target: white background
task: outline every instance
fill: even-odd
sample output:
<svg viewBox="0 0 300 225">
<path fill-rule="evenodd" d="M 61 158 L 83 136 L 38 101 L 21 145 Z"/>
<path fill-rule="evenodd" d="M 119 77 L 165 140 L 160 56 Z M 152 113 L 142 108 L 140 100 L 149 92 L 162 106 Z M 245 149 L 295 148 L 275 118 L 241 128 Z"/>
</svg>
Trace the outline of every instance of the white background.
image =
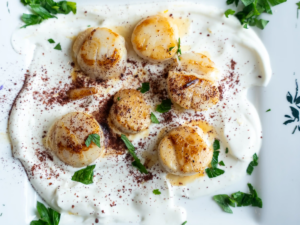
<svg viewBox="0 0 300 225">
<path fill-rule="evenodd" d="M 257 30 L 270 55 L 273 71 L 273 76 L 269 85 L 264 88 L 255 88 L 250 91 L 249 97 L 259 112 L 263 127 L 263 144 L 260 156 L 260 165 L 254 169 L 254 173 L 230 187 L 215 194 L 230 194 L 237 191 L 248 192 L 246 182 L 251 182 L 257 190 L 264 203 L 263 209 L 248 207 L 233 209 L 233 215 L 223 213 L 217 204 L 212 201 L 212 195 L 195 200 L 182 199 L 177 203 L 187 208 L 188 220 L 187 225 L 209 224 L 235 225 L 239 224 L 248 225 L 260 224 L 267 225 L 280 225 L 284 224 L 293 225 L 300 224 L 300 131 L 292 132 L 296 123 L 285 126 L 283 122 L 287 120 L 283 115 L 291 113 L 286 97 L 288 90 L 294 97 L 295 91 L 295 81 L 298 77 L 300 85 L 300 18 L 297 20 L 297 11 L 296 0 L 290 0 L 288 2 L 273 8 L 273 16 L 264 15 L 270 22 L 263 31 Z M 19 161 L 12 158 L 7 128 L 8 113 L 12 103 L 23 83 L 24 75 L 31 60 L 14 52 L 10 44 L 13 31 L 23 25 L 19 18 L 26 10 L 19 0 L 9 1 L 8 6 L 6 0 L 0 0 L 0 84 L 3 88 L 0 92 L 0 219 L 0 225 L 28 225 L 35 216 L 35 205 L 38 198 L 31 186 Z M 201 2 L 226 9 L 226 0 L 197 0 Z M 77 0 L 78 7 L 90 3 L 107 4 L 108 1 L 98 0 Z M 115 3 L 144 2 L 146 1 L 110 0 L 110 4 Z M 265 111 L 271 108 L 271 112 Z"/>
</svg>

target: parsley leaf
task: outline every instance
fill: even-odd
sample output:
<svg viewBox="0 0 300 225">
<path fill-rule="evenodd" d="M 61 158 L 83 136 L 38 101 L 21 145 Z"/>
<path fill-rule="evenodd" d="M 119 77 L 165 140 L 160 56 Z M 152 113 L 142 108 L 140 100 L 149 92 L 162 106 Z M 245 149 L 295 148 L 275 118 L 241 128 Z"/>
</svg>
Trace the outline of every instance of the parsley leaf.
<svg viewBox="0 0 300 225">
<path fill-rule="evenodd" d="M 224 14 L 225 14 L 226 18 L 228 18 L 230 14 L 231 15 L 234 15 L 235 13 L 235 11 L 231 9 L 227 9 L 229 10 L 226 10 Z"/>
<path fill-rule="evenodd" d="M 158 190 L 160 189 L 155 189 L 154 191 L 153 189 L 153 194 L 158 195 L 160 195 L 162 193 Z"/>
<path fill-rule="evenodd" d="M 295 4 L 298 6 L 297 11 L 297 18 L 298 18 L 300 6 L 300 0 L 299 2 Z"/>
<path fill-rule="evenodd" d="M 175 48 L 175 46 L 171 47 L 170 47 L 168 51 L 171 52 L 169 51 L 173 51 L 171 50 Z"/>
<path fill-rule="evenodd" d="M 223 210 L 224 211 L 228 213 L 232 213 L 232 209 L 228 206 L 234 207 L 237 203 L 237 207 L 248 206 L 252 205 L 253 207 L 257 207 L 262 208 L 263 206 L 262 200 L 258 196 L 257 192 L 250 183 L 248 183 L 249 191 L 250 189 L 250 194 L 241 192 L 240 191 L 232 194 L 230 198 L 227 194 L 215 195 L 213 198 L 217 203 Z"/>
<path fill-rule="evenodd" d="M 214 151 L 213 153 L 213 157 L 211 163 L 211 167 L 213 168 L 217 168 L 218 162 L 218 157 L 220 152 L 218 151 Z"/>
<path fill-rule="evenodd" d="M 85 168 L 75 172 L 73 176 L 72 175 L 72 180 L 75 181 L 88 185 L 93 183 L 93 178 L 94 172 L 93 170 L 95 169 L 96 165 L 90 165 Z"/>
<path fill-rule="evenodd" d="M 259 198 L 257 193 L 256 191 L 250 183 L 248 183 L 249 191 L 250 189 L 250 194 L 245 193 L 241 192 L 237 192 L 232 194 L 232 199 L 236 201 L 237 202 L 237 206 L 239 207 L 243 206 L 247 206 L 252 205 L 252 206 L 262 208 L 263 204 L 261 199 Z"/>
<path fill-rule="evenodd" d="M 270 109 L 269 109 L 265 112 L 270 112 L 272 110 Z"/>
<path fill-rule="evenodd" d="M 217 177 L 225 173 L 225 171 L 218 168 L 206 168 L 205 171 L 209 178 L 212 178 Z"/>
<path fill-rule="evenodd" d="M 225 153 L 227 154 L 229 151 L 229 149 L 227 147 Z"/>
<path fill-rule="evenodd" d="M 25 24 L 22 28 L 24 28 L 28 26 L 39 24 L 44 20 L 51 18 L 58 18 L 54 15 L 59 14 L 68 14 L 72 11 L 75 15 L 77 10 L 76 2 L 72 2 L 66 1 L 55 2 L 52 0 L 21 0 L 22 3 L 26 6 L 28 5 L 31 9 L 34 14 L 23 14 L 22 19 Z"/>
<path fill-rule="evenodd" d="M 247 168 L 246 172 L 250 175 L 251 175 L 253 171 L 255 166 L 258 166 L 258 160 L 259 158 L 256 153 L 253 155 L 253 161 L 251 161 Z"/>
<path fill-rule="evenodd" d="M 163 102 L 159 105 L 157 105 L 156 110 L 157 112 L 164 113 L 169 111 L 170 109 L 171 111 L 171 107 L 172 103 L 170 99 L 166 99 L 161 101 Z"/>
<path fill-rule="evenodd" d="M 39 24 L 43 21 L 42 17 L 38 15 L 28 14 L 23 14 L 21 17 L 22 21 L 26 24 L 20 28 L 26 28 L 28 26 Z"/>
<path fill-rule="evenodd" d="M 118 97 L 117 100 L 120 101 L 120 97 Z"/>
<path fill-rule="evenodd" d="M 145 82 L 147 83 L 142 83 L 142 87 L 137 90 L 140 90 L 141 93 L 145 93 L 149 91 L 150 87 L 149 82 Z"/>
<path fill-rule="evenodd" d="M 52 44 L 56 42 L 52 39 L 48 39 L 48 42 Z"/>
<path fill-rule="evenodd" d="M 35 221 L 31 221 L 30 225 L 58 225 L 60 221 L 60 213 L 59 213 L 54 210 L 50 208 L 47 209 L 42 203 L 38 202 L 37 203 L 37 210 L 39 214 L 41 219 Z"/>
<path fill-rule="evenodd" d="M 186 225 L 187 223 L 187 221 L 186 221 L 182 223 L 182 225 Z"/>
<path fill-rule="evenodd" d="M 91 143 L 92 142 L 93 142 L 100 148 L 101 148 L 100 141 L 100 136 L 97 134 L 90 134 L 86 140 L 85 143 L 87 147 L 89 147 Z"/>
<path fill-rule="evenodd" d="M 233 213 L 230 207 L 229 206 L 235 207 L 235 201 L 228 196 L 229 195 L 223 194 L 219 194 L 221 195 L 217 195 L 213 196 L 214 201 L 223 209 L 223 211 L 231 214 Z"/>
<path fill-rule="evenodd" d="M 213 150 L 216 151 L 220 149 L 220 144 L 219 140 L 215 139 L 214 143 L 213 144 Z"/>
<path fill-rule="evenodd" d="M 157 118 L 154 113 L 151 112 L 150 118 L 152 123 L 159 124 L 160 123 L 158 119 Z"/>
<path fill-rule="evenodd" d="M 219 164 L 221 166 L 225 166 L 225 163 L 222 161 L 220 161 Z"/>
<path fill-rule="evenodd" d="M 62 50 L 61 47 L 60 43 L 59 43 L 53 48 L 56 50 Z"/>
<path fill-rule="evenodd" d="M 130 154 L 131 154 L 135 161 L 131 164 L 135 167 L 142 173 L 148 174 L 148 172 L 144 165 L 140 162 L 140 160 L 137 156 L 135 152 L 135 148 L 132 144 L 124 134 L 123 135 L 122 133 L 121 138 L 125 144 Z"/>
<path fill-rule="evenodd" d="M 262 14 L 260 13 L 265 13 L 272 14 L 271 6 L 275 6 L 282 3 L 286 2 L 288 0 L 240 0 L 243 4 L 240 11 L 235 14 L 235 15 L 239 20 L 242 26 L 247 29 L 248 25 L 253 26 L 255 26 L 261 29 L 264 29 L 269 22 L 269 21 L 260 18 L 258 17 Z M 227 0 L 227 4 L 229 5 L 235 2 L 236 6 L 238 6 L 239 0 Z M 234 10 L 230 9 L 225 12 L 229 13 L 226 15 L 227 19 L 231 12 L 233 16 L 233 11 Z"/>
</svg>

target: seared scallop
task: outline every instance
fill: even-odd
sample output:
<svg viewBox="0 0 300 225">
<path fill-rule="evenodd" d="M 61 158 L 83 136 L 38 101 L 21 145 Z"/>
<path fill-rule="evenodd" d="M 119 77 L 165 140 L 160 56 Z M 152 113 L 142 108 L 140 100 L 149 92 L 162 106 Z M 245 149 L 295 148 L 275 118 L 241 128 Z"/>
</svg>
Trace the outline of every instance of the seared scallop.
<svg viewBox="0 0 300 225">
<path fill-rule="evenodd" d="M 134 49 L 137 54 L 141 57 L 145 59 L 155 63 L 162 62 L 166 60 L 170 59 L 176 54 L 177 50 L 177 45 L 178 35 L 177 26 L 172 23 L 169 18 L 162 15 L 154 15 L 146 18 L 138 23 L 133 32 L 131 41 Z"/>
<path fill-rule="evenodd" d="M 119 91 L 114 97 L 114 102 L 110 110 L 109 118 L 114 126 L 120 131 L 129 134 L 134 134 L 147 129 L 151 123 L 150 118 L 150 107 L 145 101 L 143 96 L 140 91 L 132 89 L 125 89 Z"/>
<path fill-rule="evenodd" d="M 123 37 L 109 29 L 104 27 L 102 28 L 90 28 L 80 33 L 77 37 L 73 45 L 73 53 L 81 70 L 88 75 L 91 79 L 108 79 L 116 77 L 120 75 L 125 70 L 127 55 L 127 51 L 125 47 L 125 41 Z"/>
<path fill-rule="evenodd" d="M 170 71 L 167 80 L 167 87 L 169 96 L 172 102 L 176 104 L 185 109 L 193 109 L 197 111 L 201 111 L 206 110 L 210 108 L 214 105 L 218 103 L 220 94 L 217 86 L 213 80 L 205 79 L 201 76 L 197 74 L 193 73 L 188 73 L 181 71 L 182 72 L 174 71 Z"/>
<path fill-rule="evenodd" d="M 207 77 L 212 79 L 213 78 L 217 75 L 218 71 L 214 62 L 207 56 L 203 54 L 199 53 L 189 52 L 191 53 L 186 53 L 181 55 L 180 57 L 180 61 L 175 61 L 177 62 L 177 66 L 182 70 L 186 72 L 190 72 L 195 73 L 201 76 Z"/>
<path fill-rule="evenodd" d="M 213 155 L 213 151 L 209 148 L 207 144 L 203 138 L 203 132 L 200 128 L 188 126 L 181 126 L 172 130 L 161 140 L 158 148 L 158 152 L 159 160 L 164 169 L 168 172 L 172 174 L 183 176 L 187 176 L 192 175 L 203 172 L 205 168 L 209 165 L 212 159 Z"/>
<path fill-rule="evenodd" d="M 65 115 L 53 124 L 48 133 L 46 137 L 46 147 L 52 150 L 57 156 L 60 160 L 69 165 L 75 167 L 82 167 L 90 164 L 96 160 L 103 152 L 104 148 L 104 137 L 103 132 L 101 128 L 95 119 L 90 115 L 85 113 L 79 112 L 73 112 Z M 85 143 L 86 140 L 90 134 L 98 134 L 100 137 L 100 148 L 92 141 L 88 148 Z"/>
</svg>

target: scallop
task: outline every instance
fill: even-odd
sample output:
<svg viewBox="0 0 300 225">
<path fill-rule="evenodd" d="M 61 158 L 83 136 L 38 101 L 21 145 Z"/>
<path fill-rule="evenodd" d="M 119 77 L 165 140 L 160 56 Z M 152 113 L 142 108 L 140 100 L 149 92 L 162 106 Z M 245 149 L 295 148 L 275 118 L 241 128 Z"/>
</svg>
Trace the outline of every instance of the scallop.
<svg viewBox="0 0 300 225">
<path fill-rule="evenodd" d="M 109 117 L 113 125 L 121 132 L 129 134 L 134 134 L 146 130 L 149 126 L 151 122 L 150 119 L 150 106 L 146 103 L 144 98 L 141 92 L 137 90 L 131 89 L 123 89 L 116 93 L 114 97 L 114 102 L 110 110 Z"/>
<path fill-rule="evenodd" d="M 159 160 L 163 168 L 169 173 L 181 176 L 188 176 L 203 172 L 209 165 L 211 161 L 213 156 L 213 152 L 211 148 L 209 148 L 203 137 L 204 136 L 203 132 L 200 128 L 188 126 L 180 126 L 172 130 L 161 140 L 158 148 L 158 152 Z"/>
<path fill-rule="evenodd" d="M 90 164 L 100 157 L 104 151 L 104 137 L 103 132 L 97 121 L 94 118 L 94 117 L 88 114 L 80 112 L 72 112 L 65 115 L 53 124 L 47 134 L 46 139 L 46 147 L 52 150 L 60 160 L 69 165 L 75 167 L 82 167 Z M 92 141 L 88 148 L 85 143 L 86 140 L 90 134 L 98 134 L 100 137 L 100 148 Z"/>
<path fill-rule="evenodd" d="M 179 62 L 178 60 L 175 61 L 178 69 L 185 72 L 198 74 L 198 75 L 211 80 L 216 80 L 219 73 L 214 62 L 206 55 L 201 53 L 190 52 L 190 53 L 181 54 Z"/>
<path fill-rule="evenodd" d="M 169 18 L 162 15 L 155 15 L 146 18 L 139 22 L 135 28 L 133 32 L 131 40 L 134 49 L 137 54 L 142 58 L 154 63 L 162 62 L 170 59 L 176 54 L 177 50 L 177 45 L 178 35 L 177 26 L 173 24 Z"/>
<path fill-rule="evenodd" d="M 102 79 L 104 80 L 114 78 L 120 76 L 124 72 L 126 64 L 127 56 L 127 51 L 125 46 L 125 42 L 124 38 L 120 35 L 107 28 L 101 27 L 103 28 L 90 28 L 80 33 L 77 37 L 73 45 L 73 53 L 76 60 L 79 66 L 83 72 L 87 74 L 90 78 L 95 79 Z"/>
</svg>

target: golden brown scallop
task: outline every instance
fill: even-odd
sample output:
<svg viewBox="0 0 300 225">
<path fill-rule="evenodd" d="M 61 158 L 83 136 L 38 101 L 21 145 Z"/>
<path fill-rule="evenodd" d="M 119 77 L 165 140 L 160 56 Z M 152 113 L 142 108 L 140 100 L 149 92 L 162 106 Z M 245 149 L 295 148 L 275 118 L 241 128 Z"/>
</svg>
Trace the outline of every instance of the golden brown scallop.
<svg viewBox="0 0 300 225">
<path fill-rule="evenodd" d="M 150 118 L 150 106 L 146 103 L 142 94 L 140 91 L 132 89 L 124 89 L 116 93 L 114 97 L 114 103 L 111 108 L 110 112 L 109 117 L 115 127 L 122 132 L 129 134 L 133 134 L 147 129 L 151 123 Z"/>
<path fill-rule="evenodd" d="M 154 63 L 162 62 L 166 60 L 170 59 L 176 54 L 177 50 L 177 45 L 178 35 L 177 26 L 172 23 L 169 18 L 162 15 L 155 15 L 146 18 L 138 23 L 133 32 L 131 40 L 134 49 L 137 54 L 141 57 Z M 168 50 L 172 47 L 175 47 L 170 51 Z"/>
<path fill-rule="evenodd" d="M 123 37 L 118 34 L 107 28 L 101 27 L 103 28 L 89 28 L 78 35 L 73 45 L 73 53 L 81 70 L 88 75 L 91 79 L 108 79 L 116 77 L 120 75 L 125 70 L 127 55 L 127 51 L 125 47 L 125 41 Z"/>
<path fill-rule="evenodd" d="M 82 167 L 90 164 L 96 160 L 103 152 L 104 148 L 104 136 L 101 128 L 95 119 L 90 115 L 85 113 L 79 112 L 73 112 L 65 115 L 60 119 L 53 124 L 51 128 L 50 128 L 46 137 L 46 147 L 52 150 L 57 156 L 61 160 L 67 164 L 76 167 Z M 85 143 L 86 140 L 90 134 L 98 134 L 100 137 L 100 148 L 92 141 L 88 148 Z"/>
<path fill-rule="evenodd" d="M 185 109 L 193 109 L 197 111 L 201 111 L 206 110 L 210 108 L 214 105 L 218 103 L 219 99 L 219 92 L 218 88 L 213 81 L 207 79 L 203 79 L 202 77 L 198 75 L 193 73 L 189 73 L 174 71 L 170 71 L 167 80 L 167 87 L 169 96 L 172 102 L 176 104 Z"/>
<path fill-rule="evenodd" d="M 213 155 L 213 151 L 208 147 L 206 143 L 203 139 L 203 133 L 201 129 L 195 127 L 185 126 L 180 126 L 170 131 L 161 141 L 158 148 L 158 154 L 160 162 L 164 169 L 168 172 L 172 174 L 183 176 L 189 176 L 198 173 L 203 172 L 205 168 L 209 165 L 212 159 Z"/>
</svg>

